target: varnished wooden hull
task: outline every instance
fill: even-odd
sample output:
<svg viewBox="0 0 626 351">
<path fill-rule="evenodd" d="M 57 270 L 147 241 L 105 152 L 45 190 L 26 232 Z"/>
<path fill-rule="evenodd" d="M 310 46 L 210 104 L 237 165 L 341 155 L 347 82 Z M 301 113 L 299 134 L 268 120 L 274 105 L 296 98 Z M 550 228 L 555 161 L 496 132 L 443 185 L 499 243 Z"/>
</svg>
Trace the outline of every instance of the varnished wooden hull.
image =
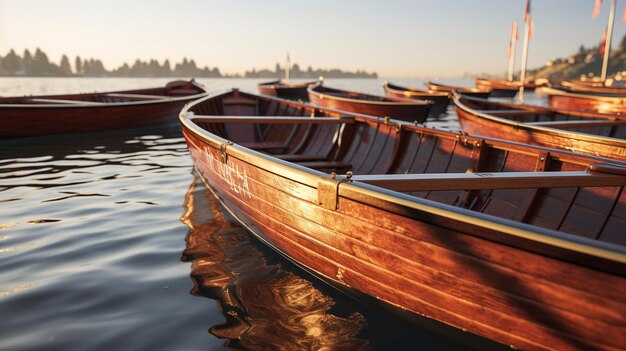
<svg viewBox="0 0 626 351">
<path fill-rule="evenodd" d="M 496 97 L 511 98 L 515 96 L 519 90 L 520 86 L 519 82 L 511 82 L 504 80 L 488 79 L 480 78 L 476 78 L 475 83 L 477 88 L 487 90 L 491 89 L 490 97 Z M 531 91 L 535 89 L 535 84 L 528 84 L 524 86 L 526 90 Z"/>
<path fill-rule="evenodd" d="M 574 92 L 598 94 L 603 94 L 615 96 L 620 97 L 626 97 L 626 86 L 605 86 L 604 83 L 598 82 L 574 81 L 562 81 L 561 84 L 564 87 Z"/>
<path fill-rule="evenodd" d="M 618 120 L 608 120 L 609 125 L 605 126 L 591 125 L 585 125 L 585 118 L 593 123 L 602 117 L 609 118 L 600 114 L 561 110 L 561 120 L 567 129 L 550 128 L 550 123 L 559 123 L 550 121 L 541 125 L 542 116 L 558 114 L 559 110 L 538 107 L 518 106 L 527 110 L 517 110 L 521 112 L 514 120 L 497 116 L 498 112 L 493 106 L 500 106 L 504 113 L 515 110 L 506 108 L 514 104 L 501 104 L 460 98 L 455 99 L 457 113 L 462 129 L 468 133 L 496 138 L 501 138 L 517 142 L 567 150 L 580 153 L 626 161 L 626 122 Z M 482 113 L 480 109 L 471 108 L 472 104 L 476 105 L 485 104 L 492 108 Z M 582 122 L 581 127 L 575 129 L 566 125 L 571 122 L 576 122 L 576 118 Z M 540 112 L 535 114 L 531 113 L 524 117 L 523 111 L 531 112 L 534 110 Z M 590 133 L 606 132 L 607 136 L 590 134 Z M 618 126 L 614 123 L 623 123 Z"/>
<path fill-rule="evenodd" d="M 447 205 L 436 192 L 421 198 L 342 178 L 333 179 L 330 175 L 234 144 L 207 129 L 236 141 L 256 129 L 216 124 L 202 117 L 187 116 L 185 109 L 181 115 L 184 134 L 199 173 L 239 221 L 266 243 L 335 284 L 348 286 L 390 304 L 516 348 L 531 350 L 618 350 L 626 348 L 626 252 L 624 248 L 538 227 L 541 212 L 561 210 L 563 206 L 549 205 L 536 197 L 526 207 L 523 192 L 511 192 L 507 201 L 517 198 L 526 212 L 517 214 L 534 219 L 529 225 L 501 217 L 507 205 L 494 199 L 497 190 L 492 194 L 493 212 L 489 215 Z M 378 161 L 369 172 L 375 174 L 395 169 L 394 173 L 414 172 L 425 166 L 424 172 L 437 172 L 437 167 L 454 168 L 462 172 L 475 156 L 480 169 L 488 170 L 495 165 L 483 161 L 498 158 L 503 164 L 492 170 L 526 167 L 537 170 L 575 169 L 601 160 L 565 153 L 419 128 L 406 124 L 388 123 L 356 116 L 356 120 L 365 123 L 379 132 L 357 143 L 374 145 L 379 137 L 387 136 L 375 153 Z M 197 113 L 210 110 L 212 102 L 204 100 L 189 108 Z M 445 166 L 436 161 L 444 149 L 455 150 Z M 626 210 L 625 194 L 614 198 L 613 206 Z M 575 211 L 556 221 L 566 223 L 582 216 Z M 354 165 L 364 154 L 348 147 Z M 611 214 L 609 227 L 626 222 Z M 355 166 L 355 177 L 370 166 Z M 332 197 L 335 188 L 336 205 L 329 206 L 328 199 Z M 578 225 L 573 222 L 560 228 L 568 231 Z M 400 154 L 395 151 L 403 143 L 406 152 Z M 316 123 L 309 117 L 299 123 Z M 601 237 L 610 229 L 604 224 Z M 291 119 L 275 122 L 282 125 Z M 246 107 L 238 110 L 244 116 Z"/>
<path fill-rule="evenodd" d="M 288 99 L 308 101 L 308 96 L 307 87 L 312 84 L 314 84 L 317 82 L 295 83 L 286 83 L 281 80 L 269 82 L 258 84 L 258 89 L 260 93 L 265 95 Z"/>
<path fill-rule="evenodd" d="M 435 118 L 442 114 L 446 113 L 451 97 L 451 93 L 441 92 L 435 92 L 413 88 L 403 87 L 385 82 L 383 88 L 387 96 L 398 98 L 407 98 L 425 101 L 432 101 L 433 103 L 429 112 L 429 117 Z"/>
<path fill-rule="evenodd" d="M 165 88 L 145 89 L 128 91 L 93 94 L 62 95 L 31 97 L 0 98 L 0 137 L 20 137 L 72 133 L 94 132 L 118 129 L 142 127 L 163 124 L 176 123 L 178 113 L 185 104 L 205 95 L 204 89 L 194 83 L 188 83 L 179 87 L 180 94 L 172 95 L 157 99 L 141 100 L 133 96 L 170 93 Z M 68 104 L 62 103 L 49 103 L 56 100 L 63 101 L 86 101 L 84 105 L 77 103 Z M 94 104 L 89 103 L 94 100 L 101 100 Z M 124 97 L 120 95 L 127 95 L 133 98 Z M 32 99 L 36 102 L 30 103 Z"/>
<path fill-rule="evenodd" d="M 448 85 L 426 81 L 424 83 L 428 88 L 430 90 L 436 92 L 441 92 L 456 93 L 472 97 L 482 98 L 486 99 L 491 96 L 492 90 L 490 89 L 474 88 L 470 88 Z"/>
<path fill-rule="evenodd" d="M 593 111 L 604 113 L 610 113 L 621 114 L 626 113 L 626 97 L 618 97 L 604 96 L 595 94 L 575 93 L 553 88 L 541 88 L 536 90 L 538 93 L 547 95 L 549 100 L 550 107 L 570 109 Z"/>
<path fill-rule="evenodd" d="M 407 121 L 416 121 L 420 123 L 424 123 L 433 104 L 432 102 L 418 101 L 405 98 L 389 97 L 385 97 L 334 89 L 319 85 L 315 86 L 310 86 L 308 90 L 309 100 L 312 104 L 328 108 L 369 115 L 373 116 L 386 117 Z"/>
</svg>

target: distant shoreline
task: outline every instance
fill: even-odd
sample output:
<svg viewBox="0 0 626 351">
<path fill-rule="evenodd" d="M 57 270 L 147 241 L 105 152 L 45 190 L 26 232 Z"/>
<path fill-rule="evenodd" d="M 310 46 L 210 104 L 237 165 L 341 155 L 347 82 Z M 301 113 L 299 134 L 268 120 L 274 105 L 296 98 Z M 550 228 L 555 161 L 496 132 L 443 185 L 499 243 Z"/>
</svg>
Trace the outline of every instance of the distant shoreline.
<svg viewBox="0 0 626 351">
<path fill-rule="evenodd" d="M 154 59 L 147 61 L 137 59 L 131 64 L 125 63 L 116 68 L 107 69 L 101 60 L 92 58 L 84 59 L 78 56 L 71 62 L 67 55 L 63 54 L 58 65 L 50 60 L 46 53 L 37 48 L 33 55 L 27 48 L 21 56 L 12 49 L 4 56 L 0 56 L 0 76 L 11 77 L 100 77 L 157 78 L 180 77 L 215 78 L 248 78 L 275 79 L 286 76 L 288 71 L 290 77 L 296 79 L 316 79 L 321 76 L 329 78 L 379 78 L 376 72 L 369 73 L 363 70 L 345 71 L 337 68 L 323 69 L 313 69 L 311 65 L 305 69 L 300 67 L 297 63 L 289 64 L 289 67 L 283 67 L 277 62 L 273 71 L 267 68 L 246 70 L 243 74 L 239 73 L 232 74 L 222 73 L 218 67 L 198 66 L 194 60 L 185 58 L 180 63 L 172 63 L 167 59 L 160 63 Z"/>
<path fill-rule="evenodd" d="M 157 76 L 153 77 L 143 76 L 74 76 L 36 76 L 14 75 L 0 75 L 0 78 L 65 78 L 106 79 L 118 79 L 122 78 L 127 79 L 183 79 L 238 79 L 261 80 L 266 80 L 268 81 L 282 79 L 284 78 L 272 77 L 230 77 L 232 76 L 224 77 L 197 77 L 189 76 L 191 77 L 181 76 Z M 325 79 L 363 79 L 380 80 L 383 78 L 373 77 L 342 77 L 324 76 Z M 306 78 L 296 77 L 289 80 L 315 80 L 318 78 Z M 398 80 L 409 79 L 413 79 L 411 78 L 397 78 Z"/>
</svg>

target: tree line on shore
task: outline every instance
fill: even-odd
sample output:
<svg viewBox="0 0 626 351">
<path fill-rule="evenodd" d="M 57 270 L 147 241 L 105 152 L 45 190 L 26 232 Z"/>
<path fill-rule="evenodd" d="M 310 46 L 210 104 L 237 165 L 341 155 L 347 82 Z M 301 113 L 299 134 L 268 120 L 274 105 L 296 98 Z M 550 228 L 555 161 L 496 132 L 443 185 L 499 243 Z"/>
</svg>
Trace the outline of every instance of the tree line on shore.
<svg viewBox="0 0 626 351">
<path fill-rule="evenodd" d="M 157 60 L 142 61 L 138 59 L 131 65 L 126 63 L 112 70 L 107 70 L 101 60 L 92 58 L 84 59 L 78 56 L 71 62 L 67 55 L 63 54 L 59 64 L 52 62 L 44 51 L 37 48 L 33 55 L 27 48 L 21 56 L 12 49 L 4 56 L 0 55 L 0 76 L 33 76 L 40 77 L 44 76 L 57 77 L 184 77 L 211 78 L 276 78 L 284 76 L 285 70 L 277 62 L 274 71 L 267 69 L 245 71 L 244 75 L 238 74 L 222 74 L 217 67 L 210 68 L 207 66 L 199 67 L 194 60 L 185 58 L 179 63 L 173 65 L 166 58 L 161 65 Z M 302 70 L 297 63 L 290 66 L 290 78 L 316 78 L 320 76 L 339 78 L 377 78 L 377 74 L 358 70 L 354 72 L 343 71 L 338 69 L 313 69 L 310 65 L 306 70 Z"/>
<path fill-rule="evenodd" d="M 553 81 L 558 81 L 566 79 L 575 79 L 590 78 L 599 76 L 602 68 L 603 52 L 602 53 L 603 45 L 598 45 L 586 48 L 582 44 L 578 51 L 566 57 L 551 59 L 543 66 L 528 72 L 529 76 L 539 78 L 547 78 Z M 607 68 L 607 73 L 609 77 L 614 76 L 619 77 L 619 80 L 626 80 L 626 76 L 622 77 L 623 72 L 626 71 L 626 34 L 621 40 L 619 45 L 609 53 L 609 64 Z"/>
</svg>

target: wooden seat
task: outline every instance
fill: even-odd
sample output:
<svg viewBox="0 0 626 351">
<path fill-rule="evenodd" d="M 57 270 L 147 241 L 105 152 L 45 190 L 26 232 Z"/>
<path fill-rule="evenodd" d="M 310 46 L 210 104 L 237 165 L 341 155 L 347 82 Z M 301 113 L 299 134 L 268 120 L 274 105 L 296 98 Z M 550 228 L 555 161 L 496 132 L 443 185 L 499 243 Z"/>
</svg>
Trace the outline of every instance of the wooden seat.
<svg viewBox="0 0 626 351">
<path fill-rule="evenodd" d="M 350 179 L 401 192 L 422 191 L 467 190 L 498 189 L 558 188 L 563 187 L 587 187 L 626 186 L 626 177 L 619 175 L 620 169 L 614 170 L 610 168 L 605 172 L 601 165 L 597 165 L 593 170 L 587 171 L 534 172 L 505 172 L 483 173 L 467 173 L 461 174 L 447 173 L 402 174 L 380 175 L 355 175 Z"/>
<path fill-rule="evenodd" d="M 43 103 L 64 104 L 89 105 L 91 106 L 94 105 L 103 105 L 104 103 L 89 101 L 73 100 L 59 99 L 37 98 L 31 98 L 30 101 L 35 102 Z"/>
</svg>

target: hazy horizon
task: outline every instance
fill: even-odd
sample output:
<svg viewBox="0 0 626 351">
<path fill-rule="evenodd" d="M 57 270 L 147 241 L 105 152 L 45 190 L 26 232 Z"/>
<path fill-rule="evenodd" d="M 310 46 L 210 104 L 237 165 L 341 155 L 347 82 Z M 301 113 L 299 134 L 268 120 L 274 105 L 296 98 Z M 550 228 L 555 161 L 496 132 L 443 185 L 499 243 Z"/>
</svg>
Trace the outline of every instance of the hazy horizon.
<svg viewBox="0 0 626 351">
<path fill-rule="evenodd" d="M 290 53 L 292 63 L 297 63 L 304 69 L 309 66 L 322 69 L 336 68 L 348 71 L 364 70 L 377 73 L 382 78 L 410 79 L 420 77 L 456 78 L 471 74 L 504 74 L 508 66 L 507 52 L 511 22 L 515 19 L 523 26 L 522 18 L 525 1 L 477 0 L 470 2 L 458 0 L 396 0 L 383 3 L 369 3 L 350 0 L 336 2 L 325 0 L 309 3 L 280 0 L 269 6 L 250 0 L 231 2 L 225 0 L 205 1 L 182 0 L 174 4 L 165 0 L 123 2 L 116 0 L 94 3 L 75 0 L 49 2 L 41 0 L 5 0 L 0 2 L 0 54 L 5 55 L 10 48 L 21 54 L 26 49 L 33 51 L 38 47 L 47 53 L 51 61 L 59 62 L 62 54 L 68 54 L 72 63 L 75 56 L 101 59 L 108 70 L 126 63 L 132 64 L 136 59 L 178 62 L 184 57 L 195 60 L 198 66 L 218 67 L 223 74 L 242 74 L 245 70 L 273 68 L 278 61 L 283 67 L 286 53 Z M 534 38 L 529 49 L 529 68 L 542 66 L 547 60 L 572 54 L 582 45 L 589 47 L 598 45 L 608 18 L 609 2 L 605 1 L 597 19 L 591 19 L 595 0 L 533 0 Z M 613 49 L 626 33 L 626 25 L 621 20 L 625 2 L 618 1 L 613 40 Z M 520 67 L 522 44 L 517 45 L 516 69 Z"/>
</svg>

